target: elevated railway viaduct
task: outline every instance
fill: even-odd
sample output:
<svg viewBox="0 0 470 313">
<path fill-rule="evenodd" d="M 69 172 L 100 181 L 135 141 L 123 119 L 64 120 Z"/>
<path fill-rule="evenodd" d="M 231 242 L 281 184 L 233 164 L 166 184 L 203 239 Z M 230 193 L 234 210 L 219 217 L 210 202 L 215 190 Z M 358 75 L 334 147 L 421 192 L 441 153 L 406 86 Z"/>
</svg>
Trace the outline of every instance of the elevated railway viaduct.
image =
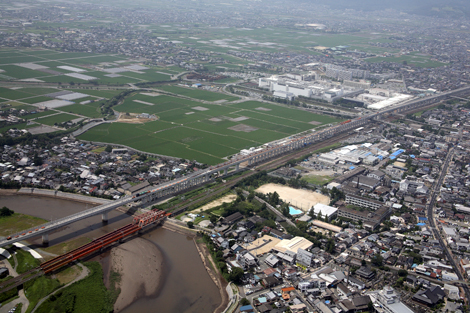
<svg viewBox="0 0 470 313">
<path fill-rule="evenodd" d="M 138 201 L 144 204 L 152 202 L 166 196 L 172 195 L 193 187 L 205 184 L 213 180 L 214 176 L 227 175 L 230 169 L 239 170 L 241 163 L 250 166 L 258 163 L 262 163 L 274 157 L 300 148 L 306 145 L 322 141 L 342 133 L 351 131 L 359 127 L 366 125 L 373 120 L 378 120 L 387 114 L 400 114 L 434 104 L 457 97 L 464 97 L 470 94 L 470 86 L 420 99 L 412 100 L 397 106 L 379 111 L 353 120 L 349 120 L 323 130 L 303 136 L 299 135 L 274 145 L 267 145 L 263 148 L 246 156 L 237 155 L 228 161 L 194 173 L 158 186 L 151 190 L 145 191 L 133 196 L 128 196 L 110 203 L 101 205 L 85 211 L 8 236 L 0 239 L 0 248 L 19 241 L 41 236 L 44 244 L 48 244 L 48 234 L 52 231 L 75 222 L 92 216 L 101 214 L 104 222 L 108 220 L 108 212 L 125 205 Z"/>
</svg>

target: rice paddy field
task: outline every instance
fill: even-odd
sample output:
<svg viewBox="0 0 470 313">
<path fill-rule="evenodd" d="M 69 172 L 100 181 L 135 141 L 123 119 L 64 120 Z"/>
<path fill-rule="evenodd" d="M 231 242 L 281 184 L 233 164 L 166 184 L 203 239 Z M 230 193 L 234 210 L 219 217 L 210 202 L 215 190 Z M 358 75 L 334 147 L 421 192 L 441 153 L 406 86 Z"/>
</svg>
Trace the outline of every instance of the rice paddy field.
<svg viewBox="0 0 470 313">
<path fill-rule="evenodd" d="M 208 164 L 216 164 L 241 150 L 290 136 L 297 133 L 313 129 L 325 124 L 339 122 L 337 119 L 300 110 L 296 108 L 253 101 L 239 102 L 239 97 L 212 91 L 167 84 L 158 86 L 151 92 L 136 92 L 128 96 L 118 105 L 113 107 L 114 111 L 136 115 L 144 113 L 154 115 L 157 119 L 134 119 L 131 124 L 119 121 L 95 127 L 78 137 L 84 140 L 122 144 L 144 151 L 189 159 Z M 45 88 L 35 87 L 0 87 L 0 107 L 23 109 L 32 113 L 22 116 L 26 120 L 33 120 L 37 124 L 57 127 L 62 123 L 81 118 L 101 118 L 101 103 L 123 91 L 105 87 L 142 82 L 160 82 L 172 80 L 184 70 L 175 66 L 163 67 L 150 67 L 123 56 L 109 54 L 65 53 L 43 49 L 39 50 L 16 50 L 0 51 L 0 81 L 20 81 L 55 83 L 56 87 Z M 230 69 L 247 64 L 244 60 L 228 55 L 220 55 L 227 63 L 220 65 Z M 24 122 L 15 128 L 28 128 L 33 126 Z M 72 82 L 76 89 L 61 87 Z M 49 108 L 42 112 L 44 106 Z"/>
<path fill-rule="evenodd" d="M 202 90 L 195 88 L 190 88 L 175 86 L 162 86 L 157 89 L 159 89 L 181 95 L 190 97 L 196 99 L 210 101 L 218 101 L 222 100 L 233 101 L 240 98 L 228 95 L 220 93 L 211 92 L 211 91 Z"/>
<path fill-rule="evenodd" d="M 108 99 L 122 92 L 122 90 L 114 90 L 68 89 L 65 92 L 69 94 L 80 94 L 79 98 L 69 102 L 70 104 L 64 106 L 53 108 L 43 111 L 40 104 L 49 101 L 58 100 L 54 96 L 54 94 L 65 91 L 59 88 L 20 87 L 8 88 L 0 87 L 0 110 L 11 109 L 24 110 L 30 113 L 18 116 L 26 120 L 34 120 L 36 125 L 28 125 L 25 123 L 7 126 L 0 128 L 0 133 L 12 128 L 23 129 L 38 126 L 41 124 L 51 126 L 80 118 L 97 118 L 102 117 L 101 110 L 101 104 Z"/>
<path fill-rule="evenodd" d="M 365 60 L 368 62 L 375 63 L 382 62 L 386 62 L 401 63 L 405 62 L 410 65 L 418 67 L 427 68 L 432 68 L 441 66 L 445 65 L 444 63 L 432 60 L 430 55 L 422 55 L 415 53 L 411 53 L 407 55 L 398 56 L 382 57 L 369 58 Z"/>
<path fill-rule="evenodd" d="M 153 67 L 145 66 L 127 57 L 113 54 L 98 54 L 78 52 L 59 52 L 45 49 L 37 50 L 22 50 L 10 49 L 0 51 L 0 81 L 13 81 L 24 80 L 32 82 L 42 82 L 62 84 L 88 84 L 92 82 L 97 85 L 123 85 L 131 83 L 168 81 L 172 80 L 174 75 L 184 71 L 184 70 L 172 67 L 173 68 Z"/>
<path fill-rule="evenodd" d="M 253 147 L 318 127 L 324 124 L 337 122 L 340 120 L 331 117 L 315 114 L 290 107 L 254 101 L 250 101 L 238 103 L 208 104 L 161 94 L 134 93 L 121 104 L 115 107 L 115 111 L 130 113 L 145 113 L 157 115 L 158 120 L 135 124 L 117 122 L 99 125 L 78 137 L 83 140 L 114 143 L 129 146 L 139 150 L 165 155 L 184 158 L 208 164 L 215 164 L 219 163 L 229 156 L 237 153 L 242 149 Z"/>
</svg>

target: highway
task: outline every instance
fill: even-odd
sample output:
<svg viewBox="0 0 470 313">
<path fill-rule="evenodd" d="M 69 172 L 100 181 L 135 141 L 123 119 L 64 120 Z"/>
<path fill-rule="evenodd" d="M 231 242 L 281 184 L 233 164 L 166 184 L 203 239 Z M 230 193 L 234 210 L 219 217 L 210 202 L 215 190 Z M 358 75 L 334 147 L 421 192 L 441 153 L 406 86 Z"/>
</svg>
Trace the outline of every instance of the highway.
<svg viewBox="0 0 470 313">
<path fill-rule="evenodd" d="M 450 263 L 454 271 L 457 275 L 460 281 L 466 281 L 460 271 L 459 268 L 451 254 L 440 233 L 436 225 L 434 215 L 434 210 L 433 210 L 436 200 L 445 177 L 450 163 L 452 160 L 454 152 L 454 148 L 450 149 L 442 166 L 439 178 L 435 183 L 432 189 L 430 200 L 428 204 L 427 210 L 427 214 L 431 229 L 432 229 L 434 237 L 438 240 L 440 245 L 444 251 L 447 259 Z M 461 284 L 461 286 L 465 291 L 467 302 L 470 298 L 470 291 L 469 287 L 465 284 Z"/>
</svg>

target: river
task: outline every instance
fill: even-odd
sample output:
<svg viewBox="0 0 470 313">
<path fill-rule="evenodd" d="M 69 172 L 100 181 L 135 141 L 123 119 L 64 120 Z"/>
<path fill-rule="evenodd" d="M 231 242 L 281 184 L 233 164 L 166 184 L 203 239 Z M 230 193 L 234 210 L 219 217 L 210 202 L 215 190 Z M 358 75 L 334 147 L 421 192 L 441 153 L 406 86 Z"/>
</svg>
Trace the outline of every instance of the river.
<svg viewBox="0 0 470 313">
<path fill-rule="evenodd" d="M 145 233 L 140 237 L 156 245 L 163 255 L 163 276 L 158 292 L 150 296 L 136 299 L 133 303 L 121 311 L 125 313 L 138 312 L 170 312 L 212 312 L 221 303 L 220 292 L 205 270 L 192 238 L 158 227 Z M 0 206 L 6 206 L 18 213 L 26 214 L 42 218 L 47 220 L 56 219 L 88 209 L 93 206 L 72 201 L 43 197 L 20 195 L 0 196 Z M 89 218 L 67 226 L 60 230 L 49 235 L 50 245 L 55 245 L 79 236 L 86 236 L 90 238 L 95 238 L 131 222 L 131 218 L 123 213 L 114 211 L 109 213 L 109 221 L 107 225 L 102 225 L 100 215 Z M 34 245 L 40 245 L 42 238 L 37 238 L 31 241 Z M 92 259 L 108 259 L 106 253 Z M 139 258 L 139 254 L 134 257 Z"/>
</svg>

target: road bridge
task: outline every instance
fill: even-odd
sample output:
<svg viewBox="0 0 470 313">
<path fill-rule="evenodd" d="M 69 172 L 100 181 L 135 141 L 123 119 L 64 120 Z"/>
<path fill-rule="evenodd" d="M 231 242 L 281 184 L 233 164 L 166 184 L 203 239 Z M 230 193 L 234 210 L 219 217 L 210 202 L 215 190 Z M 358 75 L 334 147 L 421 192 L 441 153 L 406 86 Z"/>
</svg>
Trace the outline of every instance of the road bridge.
<svg viewBox="0 0 470 313">
<path fill-rule="evenodd" d="M 163 211 L 157 210 L 152 210 L 134 217 L 132 223 L 104 235 L 78 248 L 43 263 L 40 266 L 7 281 L 0 283 L 0 293 L 3 293 L 24 284 L 24 283 L 42 275 L 53 272 L 67 265 L 76 260 L 81 259 L 118 241 L 120 242 L 126 238 L 135 234 L 150 226 L 160 224 L 169 214 Z"/>
<path fill-rule="evenodd" d="M 48 234 L 52 231 L 82 219 L 101 214 L 104 222 L 108 220 L 108 212 L 125 205 L 135 202 L 146 204 L 167 196 L 173 195 L 191 188 L 211 182 L 214 178 L 227 175 L 230 170 L 238 171 L 241 165 L 250 166 L 264 162 L 275 157 L 301 148 L 307 145 L 325 140 L 344 132 L 348 132 L 362 126 L 367 125 L 370 121 L 377 120 L 386 115 L 400 113 L 426 106 L 457 96 L 464 96 L 470 94 L 470 86 L 432 96 L 409 101 L 397 106 L 351 120 L 346 121 L 334 126 L 306 135 L 299 135 L 275 144 L 269 144 L 247 155 L 237 155 L 228 161 L 219 164 L 158 186 L 151 190 L 144 191 L 133 196 L 127 196 L 111 203 L 102 205 L 64 218 L 13 234 L 7 237 L 0 238 L 0 248 L 19 241 L 41 236 L 44 244 L 48 244 Z"/>
</svg>

